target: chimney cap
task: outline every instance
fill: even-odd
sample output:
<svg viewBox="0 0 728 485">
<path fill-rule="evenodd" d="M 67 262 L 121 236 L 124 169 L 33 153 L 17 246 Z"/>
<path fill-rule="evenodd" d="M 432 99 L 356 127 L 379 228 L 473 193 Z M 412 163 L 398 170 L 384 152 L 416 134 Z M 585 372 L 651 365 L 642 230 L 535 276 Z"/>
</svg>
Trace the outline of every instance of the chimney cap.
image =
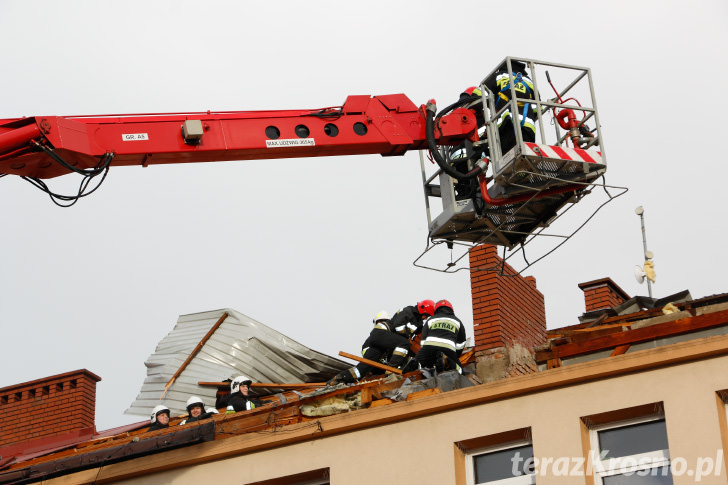
<svg viewBox="0 0 728 485">
<path fill-rule="evenodd" d="M 608 277 L 606 277 L 586 282 L 580 283 L 579 282 L 578 287 L 583 291 L 585 291 L 592 288 L 606 285 L 610 287 L 615 291 L 625 300 L 629 300 L 631 297 L 612 280 Z"/>
<path fill-rule="evenodd" d="M 55 381 L 62 380 L 73 377 L 79 377 L 84 375 L 96 382 L 101 381 L 101 377 L 85 369 L 77 370 L 29 381 L 8 386 L 0 389 L 0 392 L 5 393 L 10 393 L 19 388 L 24 388 L 42 385 L 45 383 Z"/>
</svg>

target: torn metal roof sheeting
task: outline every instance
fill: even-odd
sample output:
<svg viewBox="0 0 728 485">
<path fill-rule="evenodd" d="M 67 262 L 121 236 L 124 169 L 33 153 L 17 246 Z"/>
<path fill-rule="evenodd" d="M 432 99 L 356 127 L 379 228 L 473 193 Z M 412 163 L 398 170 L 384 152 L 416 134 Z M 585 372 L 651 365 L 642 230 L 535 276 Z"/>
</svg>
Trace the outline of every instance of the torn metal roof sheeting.
<svg viewBox="0 0 728 485">
<path fill-rule="evenodd" d="M 200 396 L 208 407 L 215 404 L 217 388 L 198 386 L 200 381 L 222 381 L 240 375 L 248 376 L 255 382 L 284 383 L 324 382 L 351 365 L 306 347 L 263 324 L 232 309 L 222 309 L 213 311 L 180 316 L 174 328 L 158 345 L 155 351 L 146 361 L 147 375 L 137 398 L 124 413 L 147 416 L 160 401 L 171 409 L 172 414 L 186 414 L 186 401 L 191 395 Z M 226 312 L 227 316 L 182 371 L 165 394 L 163 389 L 206 335 Z"/>
</svg>

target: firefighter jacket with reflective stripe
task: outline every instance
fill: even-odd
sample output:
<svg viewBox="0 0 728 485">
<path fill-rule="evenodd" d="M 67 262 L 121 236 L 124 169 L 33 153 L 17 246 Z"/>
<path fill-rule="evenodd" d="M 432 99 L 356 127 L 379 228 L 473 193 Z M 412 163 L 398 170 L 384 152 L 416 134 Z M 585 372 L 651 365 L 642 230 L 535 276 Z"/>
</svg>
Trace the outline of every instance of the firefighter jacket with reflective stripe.
<svg viewBox="0 0 728 485">
<path fill-rule="evenodd" d="M 238 392 L 237 393 L 231 394 L 228 402 L 228 406 L 232 406 L 236 412 L 250 410 L 262 405 L 266 402 L 253 398 L 244 396 L 242 393 Z"/>
<path fill-rule="evenodd" d="M 456 317 L 451 309 L 447 307 L 440 307 L 435 312 L 435 314 L 426 321 L 423 327 L 421 341 L 421 346 L 433 346 L 445 348 L 455 352 L 459 355 L 464 348 L 466 339 L 464 326 L 460 320 Z"/>
<path fill-rule="evenodd" d="M 497 75 L 495 82 L 495 102 L 496 110 L 499 110 L 509 102 L 511 98 L 511 92 L 510 83 L 513 79 L 513 85 L 517 98 L 535 99 L 533 83 L 529 77 L 521 73 L 515 73 L 510 76 L 506 73 L 501 73 Z M 535 123 L 537 119 L 536 104 L 518 100 L 517 102 L 518 112 L 518 122 L 523 129 L 533 132 L 535 135 Z M 503 123 L 512 123 L 511 118 L 511 110 L 509 106 L 501 115 L 497 121 L 497 125 L 500 129 Z"/>
<path fill-rule="evenodd" d="M 422 316 L 418 311 L 416 306 L 406 306 L 395 313 L 389 322 L 389 326 L 392 331 L 409 339 L 419 334 L 422 329 Z"/>
</svg>

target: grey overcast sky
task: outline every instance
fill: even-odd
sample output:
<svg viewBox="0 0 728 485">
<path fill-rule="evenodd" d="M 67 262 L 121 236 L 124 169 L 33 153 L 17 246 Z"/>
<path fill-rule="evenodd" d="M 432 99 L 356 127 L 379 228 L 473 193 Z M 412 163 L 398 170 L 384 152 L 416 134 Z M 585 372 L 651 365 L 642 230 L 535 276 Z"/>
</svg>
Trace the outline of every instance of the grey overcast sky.
<svg viewBox="0 0 728 485">
<path fill-rule="evenodd" d="M 548 326 L 575 324 L 585 305 L 577 283 L 609 276 L 631 295 L 648 294 L 632 277 L 633 266 L 642 261 L 641 232 L 635 206 L 644 205 L 649 248 L 655 253 L 657 298 L 689 288 L 694 298 L 724 292 L 728 265 L 724 254 L 727 165 L 721 143 L 726 136 L 728 5 L 724 0 L 575 2 L 525 0 L 514 2 L 439 1 L 296 2 L 192 1 L 0 0 L 0 119 L 21 116 L 317 108 L 342 104 L 347 95 L 404 93 L 418 105 L 434 97 L 442 107 L 454 101 L 463 88 L 478 82 L 507 55 L 591 67 L 609 164 L 607 183 L 628 187 L 630 192 L 603 208 L 588 225 L 555 253 L 528 269 L 546 298 Z M 357 353 L 378 309 L 394 310 L 423 298 L 450 298 L 463 321 L 473 323 L 468 272 L 445 274 L 413 267 L 412 262 L 425 247 L 427 228 L 417 152 L 402 157 L 367 156 L 113 168 L 100 190 L 68 210 L 57 207 L 43 194 L 15 176 L 0 178 L 0 254 L 0 320 L 3 330 L 1 387 L 85 367 L 103 378 L 97 388 L 97 428 L 103 429 L 144 419 L 122 413 L 135 398 L 145 376 L 144 360 L 175 324 L 178 315 L 231 307 L 311 347 L 335 356 L 341 350 Z M 70 188 L 64 177 L 51 182 Z"/>
</svg>

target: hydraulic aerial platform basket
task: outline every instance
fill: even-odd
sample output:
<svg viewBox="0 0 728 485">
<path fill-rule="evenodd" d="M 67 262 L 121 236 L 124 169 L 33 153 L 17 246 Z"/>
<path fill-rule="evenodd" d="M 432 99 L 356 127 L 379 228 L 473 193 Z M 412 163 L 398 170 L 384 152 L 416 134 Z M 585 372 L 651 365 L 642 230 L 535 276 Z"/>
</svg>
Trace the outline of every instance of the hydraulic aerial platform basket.
<svg viewBox="0 0 728 485">
<path fill-rule="evenodd" d="M 586 68 L 513 57 L 508 57 L 482 81 L 471 96 L 461 96 L 471 109 L 477 106 L 483 116 L 478 116 L 478 142 L 467 142 L 459 147 L 438 147 L 438 165 L 428 165 L 421 153 L 421 164 L 428 220 L 429 240 L 427 250 L 415 261 L 415 265 L 429 267 L 422 258 L 431 249 L 443 243 L 451 249 L 456 243 L 467 247 L 478 244 L 495 244 L 511 250 L 540 234 L 570 205 L 585 196 L 606 171 L 606 156 L 590 70 Z M 443 160 L 448 165 L 461 168 L 459 173 L 468 172 L 479 166 L 483 169 L 476 177 L 456 178 L 442 164 Z M 535 117 L 535 140 L 524 140 L 525 129 L 521 127 L 529 116 Z M 438 113 L 434 123 L 437 128 L 437 120 L 462 104 L 456 103 Z M 442 212 L 433 217 L 434 208 L 433 199 L 441 202 Z M 446 271 L 455 270 L 462 255 L 447 265 Z M 518 85 L 530 81 L 528 92 L 518 91 Z M 502 82 L 496 86 L 496 77 Z M 559 92 L 556 86 L 565 86 Z"/>
</svg>

